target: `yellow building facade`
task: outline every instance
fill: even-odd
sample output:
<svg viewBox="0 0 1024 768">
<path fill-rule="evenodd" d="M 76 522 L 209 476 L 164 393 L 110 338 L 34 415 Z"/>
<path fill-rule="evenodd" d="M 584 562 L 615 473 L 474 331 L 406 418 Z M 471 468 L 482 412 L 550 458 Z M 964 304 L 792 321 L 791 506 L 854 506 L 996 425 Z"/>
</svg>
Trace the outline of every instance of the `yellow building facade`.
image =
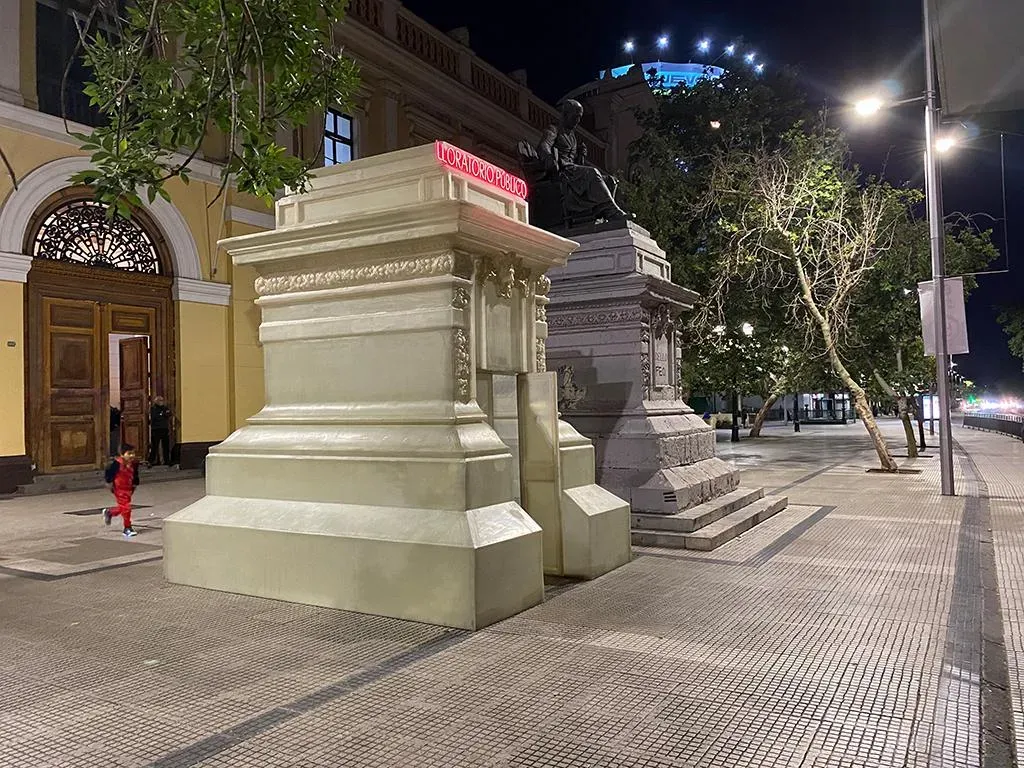
<svg viewBox="0 0 1024 768">
<path fill-rule="evenodd" d="M 68 97 L 69 129 L 54 104 L 54 71 L 63 68 L 55 26 L 68 7 L 49 0 L 0 0 L 0 146 L 10 161 L 14 178 L 0 169 L 0 493 L 10 493 L 37 475 L 90 471 L 103 467 L 114 440 L 126 440 L 147 448 L 149 403 L 159 394 L 173 409 L 172 452 L 182 467 L 199 467 L 209 447 L 225 438 L 263 405 L 263 367 L 252 273 L 233 267 L 217 240 L 273 227 L 272 212 L 261 203 L 229 188 L 218 200 L 223 140 L 209 138 L 189 184 L 169 183 L 170 200 L 147 204 L 131 222 L 106 223 L 83 189 L 73 188 L 68 179 L 90 163 L 68 131 L 88 133 L 88 104 Z M 515 145 L 521 139 L 535 140 L 546 126 L 557 120 L 557 111 L 528 91 L 523 74 L 512 77 L 496 71 L 472 53 L 464 30 L 445 35 L 392 0 L 353 0 L 339 33 L 346 49 L 360 64 L 363 81 L 352 105 L 277 138 L 294 153 L 308 157 L 322 148 L 326 125 L 328 162 L 338 162 L 442 139 L 515 171 Z M 587 133 L 591 160 L 602 165 L 606 145 Z M 120 409 L 121 427 L 112 435 L 110 407 Z"/>
</svg>

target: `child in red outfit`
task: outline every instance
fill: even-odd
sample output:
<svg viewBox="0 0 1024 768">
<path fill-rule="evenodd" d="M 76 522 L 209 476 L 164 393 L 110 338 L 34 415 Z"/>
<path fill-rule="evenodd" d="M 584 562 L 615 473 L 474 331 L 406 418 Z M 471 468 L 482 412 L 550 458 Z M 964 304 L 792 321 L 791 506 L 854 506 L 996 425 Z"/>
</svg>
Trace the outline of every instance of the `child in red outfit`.
<svg viewBox="0 0 1024 768">
<path fill-rule="evenodd" d="M 121 452 L 108 467 L 105 474 L 105 479 L 114 495 L 117 503 L 116 507 L 103 509 L 103 516 L 105 524 L 110 526 L 112 517 L 121 516 L 123 524 L 123 535 L 128 538 L 138 535 L 131 525 L 131 509 L 134 490 L 139 484 L 138 462 L 134 454 L 134 447 L 125 443 L 121 448 Z"/>
</svg>

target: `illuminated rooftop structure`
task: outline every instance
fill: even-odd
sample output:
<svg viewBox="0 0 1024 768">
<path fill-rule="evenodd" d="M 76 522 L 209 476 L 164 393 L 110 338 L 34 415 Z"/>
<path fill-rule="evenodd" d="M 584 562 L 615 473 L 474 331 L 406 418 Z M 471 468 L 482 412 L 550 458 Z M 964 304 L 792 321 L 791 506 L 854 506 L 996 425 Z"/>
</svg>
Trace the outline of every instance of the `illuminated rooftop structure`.
<svg viewBox="0 0 1024 768">
<path fill-rule="evenodd" d="M 692 87 L 702 79 L 718 79 L 726 72 L 723 68 L 699 63 L 675 63 L 658 61 L 653 63 L 645 63 L 641 65 L 643 71 L 651 80 L 663 78 L 663 89 L 670 90 L 680 85 Z M 600 72 L 597 78 L 602 79 L 609 77 L 616 78 L 626 76 L 635 64 L 629 64 Z"/>
</svg>

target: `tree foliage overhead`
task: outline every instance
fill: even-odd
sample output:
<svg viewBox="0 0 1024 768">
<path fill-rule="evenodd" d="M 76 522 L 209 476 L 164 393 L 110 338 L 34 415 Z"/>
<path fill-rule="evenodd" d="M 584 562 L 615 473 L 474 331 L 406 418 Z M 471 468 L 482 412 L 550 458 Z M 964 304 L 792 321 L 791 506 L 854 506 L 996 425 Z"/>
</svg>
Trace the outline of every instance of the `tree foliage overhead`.
<svg viewBox="0 0 1024 768">
<path fill-rule="evenodd" d="M 716 156 L 722 151 L 760 147 L 774 148 L 793 125 L 814 115 L 793 71 L 781 69 L 761 75 L 742 67 L 726 72 L 720 79 L 702 79 L 690 88 L 678 87 L 667 93 L 656 93 L 657 109 L 639 116 L 643 134 L 631 147 L 629 169 L 624 189 L 630 209 L 643 212 L 643 223 L 672 259 L 675 281 L 703 293 L 709 287 L 715 252 L 722 240 L 702 205 Z"/>
<path fill-rule="evenodd" d="M 1013 307 L 1003 308 L 1000 312 L 997 319 L 1003 330 L 1009 338 L 1008 346 L 1011 354 L 1024 360 L 1024 305 Z"/>
<path fill-rule="evenodd" d="M 150 200 L 167 194 L 164 183 L 177 176 L 188 182 L 189 163 L 196 158 L 211 127 L 228 137 L 223 180 L 232 179 L 239 189 L 270 202 L 283 187 L 303 188 L 308 181 L 309 163 L 289 155 L 276 139 L 279 130 L 299 126 L 331 104 L 346 105 L 358 82 L 355 63 L 343 57 L 332 32 L 344 13 L 345 0 L 138 0 L 126 6 L 119 0 L 98 0 L 79 28 L 81 53 L 93 76 L 85 91 L 104 119 L 104 124 L 81 138 L 96 168 L 77 175 L 76 181 L 94 186 L 98 199 L 123 212 L 139 202 L 138 191 L 144 189 Z"/>
</svg>

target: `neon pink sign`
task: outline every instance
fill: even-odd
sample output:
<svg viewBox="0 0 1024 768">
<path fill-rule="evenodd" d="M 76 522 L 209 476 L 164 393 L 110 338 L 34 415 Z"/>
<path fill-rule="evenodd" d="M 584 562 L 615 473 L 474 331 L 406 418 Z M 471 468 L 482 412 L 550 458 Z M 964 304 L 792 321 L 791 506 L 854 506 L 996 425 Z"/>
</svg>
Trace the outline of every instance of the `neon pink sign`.
<svg viewBox="0 0 1024 768">
<path fill-rule="evenodd" d="M 524 200 L 527 198 L 527 185 L 524 180 L 511 174 L 504 170 L 446 142 L 436 140 L 435 145 L 437 159 L 445 166 L 453 170 L 463 173 Z"/>
</svg>

